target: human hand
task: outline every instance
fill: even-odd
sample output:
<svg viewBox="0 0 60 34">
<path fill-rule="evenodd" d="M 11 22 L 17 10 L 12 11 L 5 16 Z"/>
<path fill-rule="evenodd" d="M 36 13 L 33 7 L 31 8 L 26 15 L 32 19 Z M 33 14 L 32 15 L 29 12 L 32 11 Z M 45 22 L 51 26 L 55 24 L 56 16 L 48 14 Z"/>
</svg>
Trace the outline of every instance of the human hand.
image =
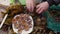
<svg viewBox="0 0 60 34">
<path fill-rule="evenodd" d="M 43 2 L 39 4 L 35 7 L 38 9 L 35 11 L 39 14 L 42 13 L 42 12 L 47 10 L 49 7 L 49 5 L 47 1 L 45 2 Z"/>
<path fill-rule="evenodd" d="M 35 5 L 34 0 L 26 0 L 26 4 L 27 8 L 30 12 L 33 12 Z"/>
</svg>

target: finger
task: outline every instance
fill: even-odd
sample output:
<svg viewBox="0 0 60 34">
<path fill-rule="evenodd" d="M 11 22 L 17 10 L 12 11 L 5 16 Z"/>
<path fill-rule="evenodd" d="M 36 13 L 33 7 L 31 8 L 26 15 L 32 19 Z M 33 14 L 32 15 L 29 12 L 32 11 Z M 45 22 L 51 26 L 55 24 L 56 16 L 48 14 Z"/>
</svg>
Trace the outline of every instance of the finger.
<svg viewBox="0 0 60 34">
<path fill-rule="evenodd" d="M 27 5 L 26 5 L 28 10 L 30 11 L 30 4 L 28 2 Z"/>
<path fill-rule="evenodd" d="M 29 11 L 30 11 L 30 2 L 27 0 L 26 2 L 26 6 Z"/>
<path fill-rule="evenodd" d="M 37 13 L 39 14 L 43 12 L 44 11 L 43 8 Z"/>
<path fill-rule="evenodd" d="M 34 4 L 32 3 L 31 11 L 33 12 L 34 8 Z"/>
<path fill-rule="evenodd" d="M 28 4 L 27 2 L 26 5 L 27 9 L 29 9 Z"/>
<path fill-rule="evenodd" d="M 31 4 L 29 4 L 29 7 L 28 5 L 29 8 L 30 13 L 31 11 Z"/>
<path fill-rule="evenodd" d="M 35 7 L 37 8 L 41 7 L 40 6 L 40 4 Z"/>
<path fill-rule="evenodd" d="M 42 8 L 40 7 L 36 10 L 37 14 Z"/>
</svg>

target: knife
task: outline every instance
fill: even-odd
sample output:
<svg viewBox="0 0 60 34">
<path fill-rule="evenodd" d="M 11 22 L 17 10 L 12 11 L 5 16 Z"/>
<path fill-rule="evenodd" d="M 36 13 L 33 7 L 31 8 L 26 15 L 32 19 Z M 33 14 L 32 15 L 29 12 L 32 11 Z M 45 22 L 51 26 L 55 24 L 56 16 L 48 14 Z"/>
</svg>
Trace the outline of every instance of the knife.
<svg viewBox="0 0 60 34">
<path fill-rule="evenodd" d="M 8 15 L 9 14 L 6 14 L 2 21 L 0 25 L 0 27 L 1 29 L 3 25 Z"/>
</svg>

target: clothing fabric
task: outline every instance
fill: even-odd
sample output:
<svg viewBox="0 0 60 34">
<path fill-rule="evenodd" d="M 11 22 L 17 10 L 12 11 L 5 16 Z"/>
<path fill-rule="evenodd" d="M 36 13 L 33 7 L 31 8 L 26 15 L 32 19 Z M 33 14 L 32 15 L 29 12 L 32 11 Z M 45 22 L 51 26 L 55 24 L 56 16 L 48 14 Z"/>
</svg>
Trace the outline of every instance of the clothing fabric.
<svg viewBox="0 0 60 34">
<path fill-rule="evenodd" d="M 48 2 L 50 6 L 54 4 L 56 5 L 60 3 L 60 0 L 44 0 L 42 1 L 47 1 Z"/>
<path fill-rule="evenodd" d="M 54 18 L 48 17 L 47 16 L 47 22 L 48 20 L 47 27 L 55 31 L 56 32 L 60 32 L 60 23 L 55 23 L 52 19 Z M 46 1 L 48 2 L 50 6 L 54 4 L 57 5 L 60 3 L 60 0 L 43 0 L 43 2 Z M 47 15 L 48 16 L 48 12 Z M 50 18 L 51 18 L 51 19 L 50 20 Z"/>
</svg>

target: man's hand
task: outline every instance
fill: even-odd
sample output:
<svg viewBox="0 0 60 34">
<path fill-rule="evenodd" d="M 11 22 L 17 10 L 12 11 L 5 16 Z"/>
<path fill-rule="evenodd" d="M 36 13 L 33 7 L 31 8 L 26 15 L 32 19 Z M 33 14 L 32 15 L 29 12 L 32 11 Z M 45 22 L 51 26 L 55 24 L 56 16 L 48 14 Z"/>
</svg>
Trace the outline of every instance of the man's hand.
<svg viewBox="0 0 60 34">
<path fill-rule="evenodd" d="M 35 5 L 34 0 L 26 0 L 26 4 L 27 8 L 30 12 L 33 12 Z"/>
<path fill-rule="evenodd" d="M 49 7 L 49 5 L 47 1 L 45 2 L 43 2 L 39 4 L 35 7 L 38 9 L 35 11 L 39 14 L 42 13 L 42 12 L 47 10 Z"/>
</svg>

